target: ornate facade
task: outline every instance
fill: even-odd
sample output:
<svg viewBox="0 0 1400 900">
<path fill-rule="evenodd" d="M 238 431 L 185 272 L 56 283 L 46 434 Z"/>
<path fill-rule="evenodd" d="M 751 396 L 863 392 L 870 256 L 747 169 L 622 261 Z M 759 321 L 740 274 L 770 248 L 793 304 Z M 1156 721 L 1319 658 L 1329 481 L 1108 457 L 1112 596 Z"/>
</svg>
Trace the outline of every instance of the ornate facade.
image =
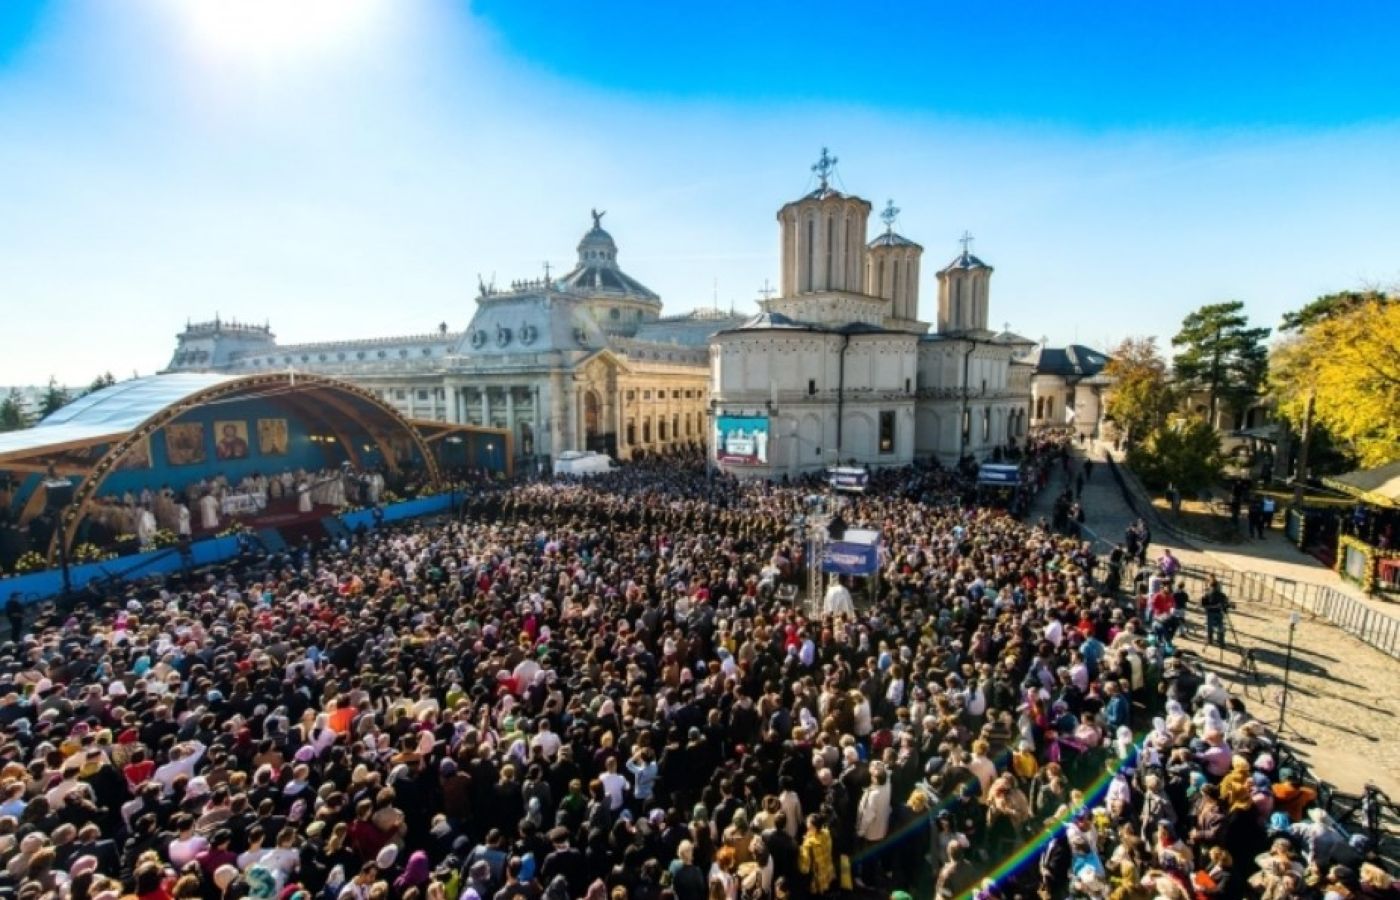
<svg viewBox="0 0 1400 900">
<path fill-rule="evenodd" d="M 715 335 L 711 346 L 713 439 L 717 461 L 724 470 L 755 477 L 778 477 L 842 463 L 895 467 L 931 457 L 945 464 L 983 456 L 1026 436 L 1032 367 L 1014 361 L 1033 342 L 1006 331 L 987 330 L 991 268 L 970 253 L 965 239 L 962 252 L 938 273 L 937 330 L 918 317 L 922 246 L 894 231 L 898 211 L 891 202 L 882 215 L 885 231 L 867 242 L 868 200 L 834 190 L 828 181 L 835 161 L 824 152 L 814 169 L 820 181 L 815 190 L 779 209 L 781 294 L 762 303 L 763 313 Z"/>
<path fill-rule="evenodd" d="M 708 309 L 664 318 L 660 297 L 618 267 L 616 242 L 601 226 L 602 213 L 594 213 L 593 226 L 580 241 L 576 266 L 562 276 L 512 282 L 506 289 L 480 284 L 475 315 L 464 331 L 451 331 L 446 323 L 429 335 L 279 346 L 269 327 L 216 321 L 186 326 L 167 371 L 251 372 L 293 369 L 340 376 L 373 391 L 408 417 L 499 428 L 511 432 L 518 457 L 538 460 L 567 450 L 594 449 L 625 459 L 704 442 L 709 367 L 707 344 L 713 333 L 742 323 L 742 318 Z"/>
</svg>

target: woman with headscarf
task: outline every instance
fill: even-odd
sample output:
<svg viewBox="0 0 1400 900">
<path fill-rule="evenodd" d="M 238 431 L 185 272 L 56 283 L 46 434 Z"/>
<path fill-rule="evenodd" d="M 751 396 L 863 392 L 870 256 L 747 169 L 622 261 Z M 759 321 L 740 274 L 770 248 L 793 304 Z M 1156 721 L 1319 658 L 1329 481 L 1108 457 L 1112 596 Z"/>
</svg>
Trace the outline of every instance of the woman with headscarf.
<svg viewBox="0 0 1400 900">
<path fill-rule="evenodd" d="M 396 897 L 402 898 L 411 888 L 423 889 L 428 882 L 431 872 L 431 863 L 427 854 L 420 850 L 411 854 L 400 876 L 394 881 L 393 885 Z"/>
<path fill-rule="evenodd" d="M 254 864 L 245 872 L 244 877 L 248 884 L 250 900 L 273 900 L 277 895 L 278 887 L 276 877 L 270 869 L 259 864 Z"/>
</svg>

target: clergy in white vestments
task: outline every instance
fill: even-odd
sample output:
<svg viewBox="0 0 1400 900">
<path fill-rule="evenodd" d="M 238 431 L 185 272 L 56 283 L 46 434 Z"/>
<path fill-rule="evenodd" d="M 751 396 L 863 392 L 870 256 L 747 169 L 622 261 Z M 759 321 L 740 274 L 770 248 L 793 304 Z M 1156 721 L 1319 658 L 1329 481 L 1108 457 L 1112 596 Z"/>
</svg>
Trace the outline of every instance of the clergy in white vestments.
<svg viewBox="0 0 1400 900">
<path fill-rule="evenodd" d="M 155 516 L 149 508 L 143 506 L 137 514 L 136 532 L 140 546 L 144 550 L 152 548 L 157 529 L 157 524 Z"/>
<path fill-rule="evenodd" d="M 199 506 L 202 530 L 216 530 L 219 525 L 219 500 L 211 493 L 205 493 L 199 501 Z"/>
<path fill-rule="evenodd" d="M 296 485 L 297 496 L 297 508 L 299 513 L 307 513 L 311 512 L 313 507 L 311 489 L 304 479 Z"/>
<path fill-rule="evenodd" d="M 824 598 L 823 611 L 825 615 L 841 615 L 854 616 L 854 611 L 852 595 L 839 578 L 834 578 L 829 585 Z"/>
<path fill-rule="evenodd" d="M 191 516 L 190 511 L 187 505 L 183 503 L 179 503 L 176 507 L 176 533 L 181 537 L 190 537 L 192 532 L 191 527 Z"/>
</svg>

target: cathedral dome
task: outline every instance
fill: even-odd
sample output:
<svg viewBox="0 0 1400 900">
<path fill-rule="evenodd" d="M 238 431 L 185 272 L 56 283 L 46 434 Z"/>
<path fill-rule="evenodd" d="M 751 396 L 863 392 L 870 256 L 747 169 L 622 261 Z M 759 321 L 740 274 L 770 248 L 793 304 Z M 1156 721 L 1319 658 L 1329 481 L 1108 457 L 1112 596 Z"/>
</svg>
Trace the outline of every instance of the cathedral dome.
<svg viewBox="0 0 1400 900">
<path fill-rule="evenodd" d="M 583 237 L 578 246 L 578 261 L 580 266 L 597 266 L 616 267 L 617 246 L 611 235 L 600 226 L 601 214 L 594 211 L 594 226 Z"/>
<path fill-rule="evenodd" d="M 556 285 L 558 289 L 585 296 L 623 299 L 640 302 L 650 307 L 659 307 L 658 295 L 622 271 L 617 264 L 617 246 L 612 236 L 601 227 L 601 218 L 605 213 L 592 210 L 593 226 L 583 237 L 578 246 L 578 261 L 575 267 L 560 278 Z"/>
</svg>

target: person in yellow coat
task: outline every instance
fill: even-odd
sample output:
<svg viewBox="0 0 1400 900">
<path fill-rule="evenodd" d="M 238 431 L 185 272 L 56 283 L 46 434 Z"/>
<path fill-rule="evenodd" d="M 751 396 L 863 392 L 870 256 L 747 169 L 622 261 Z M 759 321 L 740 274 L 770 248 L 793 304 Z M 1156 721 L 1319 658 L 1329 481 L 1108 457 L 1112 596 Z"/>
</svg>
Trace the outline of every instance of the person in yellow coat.
<svg viewBox="0 0 1400 900">
<path fill-rule="evenodd" d="M 833 854 L 832 837 L 821 816 L 814 814 L 807 817 L 807 830 L 799 849 L 799 871 L 808 878 L 809 895 L 813 897 L 823 897 L 833 888 L 837 876 Z"/>
</svg>

